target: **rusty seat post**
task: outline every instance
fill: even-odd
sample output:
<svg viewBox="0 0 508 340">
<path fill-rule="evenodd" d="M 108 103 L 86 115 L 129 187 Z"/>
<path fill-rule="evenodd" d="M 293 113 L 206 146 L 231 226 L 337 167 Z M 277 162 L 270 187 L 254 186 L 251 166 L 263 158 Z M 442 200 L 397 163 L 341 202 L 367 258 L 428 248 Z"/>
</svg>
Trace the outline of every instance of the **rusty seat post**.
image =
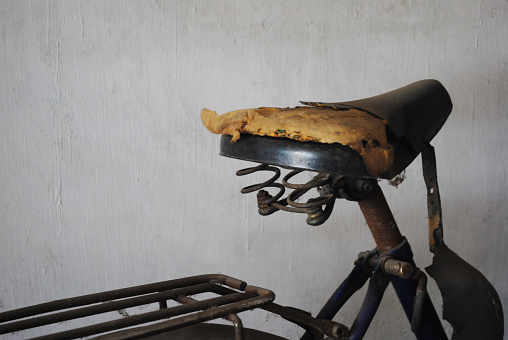
<svg viewBox="0 0 508 340">
<path fill-rule="evenodd" d="M 358 202 L 361 210 L 364 216 L 375 241 L 378 250 L 382 252 L 396 248 L 404 241 L 404 237 L 402 236 L 382 191 L 377 182 L 372 189 L 371 193 L 362 200 Z"/>
</svg>

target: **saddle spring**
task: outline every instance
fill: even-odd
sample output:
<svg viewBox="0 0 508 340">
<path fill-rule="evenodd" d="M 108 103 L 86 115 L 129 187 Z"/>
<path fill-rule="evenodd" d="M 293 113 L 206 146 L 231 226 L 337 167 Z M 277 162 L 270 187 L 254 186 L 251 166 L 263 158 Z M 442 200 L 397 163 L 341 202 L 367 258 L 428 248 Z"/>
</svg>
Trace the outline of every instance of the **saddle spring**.
<svg viewBox="0 0 508 340">
<path fill-rule="evenodd" d="M 356 201 L 362 198 L 371 191 L 373 186 L 372 180 L 366 179 L 352 178 L 324 173 L 319 173 L 306 183 L 300 184 L 289 183 L 289 180 L 295 176 L 303 172 L 305 170 L 293 170 L 283 177 L 281 183 L 275 183 L 281 176 L 281 170 L 274 166 L 263 163 L 257 166 L 243 169 L 236 172 L 236 176 L 243 176 L 261 171 L 274 172 L 273 176 L 267 180 L 261 183 L 250 185 L 241 189 L 242 194 L 252 193 L 258 190 L 257 197 L 258 211 L 260 215 L 267 216 L 279 210 L 297 213 L 305 213 L 308 215 L 307 220 L 307 224 L 314 226 L 320 225 L 326 221 L 331 214 L 336 198 L 344 198 L 350 200 Z M 320 196 L 308 199 L 306 203 L 297 202 L 297 200 L 314 188 L 318 189 L 317 190 Z M 279 190 L 277 194 L 273 196 L 264 188 L 276 188 Z M 286 197 L 281 199 L 285 192 L 286 188 L 294 190 Z"/>
</svg>

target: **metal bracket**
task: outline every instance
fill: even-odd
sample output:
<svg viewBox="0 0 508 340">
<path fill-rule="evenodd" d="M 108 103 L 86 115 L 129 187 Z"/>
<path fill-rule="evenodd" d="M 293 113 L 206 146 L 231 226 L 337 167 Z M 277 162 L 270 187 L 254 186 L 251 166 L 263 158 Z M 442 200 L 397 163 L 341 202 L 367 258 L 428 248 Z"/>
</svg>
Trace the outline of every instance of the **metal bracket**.
<svg viewBox="0 0 508 340">
<path fill-rule="evenodd" d="M 435 152 L 433 147 L 427 142 L 421 153 L 424 179 L 427 187 L 427 200 L 429 224 L 429 245 L 432 252 L 435 250 L 435 245 L 439 245 L 444 244 L 443 236 L 442 211 L 437 176 L 437 170 Z"/>
</svg>

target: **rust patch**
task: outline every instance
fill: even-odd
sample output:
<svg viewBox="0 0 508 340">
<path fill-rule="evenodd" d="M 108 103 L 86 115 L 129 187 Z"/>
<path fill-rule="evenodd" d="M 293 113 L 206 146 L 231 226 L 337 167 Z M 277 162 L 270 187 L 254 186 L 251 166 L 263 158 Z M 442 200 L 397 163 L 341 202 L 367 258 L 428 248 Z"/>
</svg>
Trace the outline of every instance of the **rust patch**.
<svg viewBox="0 0 508 340">
<path fill-rule="evenodd" d="M 441 224 L 441 219 L 439 211 L 438 213 L 433 214 L 433 216 L 429 218 L 429 244 L 432 249 L 434 247 L 436 243 L 435 236 L 434 234 L 435 230 L 439 228 Z"/>
<path fill-rule="evenodd" d="M 359 202 L 359 205 L 375 241 L 378 249 L 381 252 L 389 250 L 397 247 L 404 241 L 404 237 L 402 236 L 382 191 L 380 187 L 377 184 L 376 186 L 367 198 Z"/>
</svg>

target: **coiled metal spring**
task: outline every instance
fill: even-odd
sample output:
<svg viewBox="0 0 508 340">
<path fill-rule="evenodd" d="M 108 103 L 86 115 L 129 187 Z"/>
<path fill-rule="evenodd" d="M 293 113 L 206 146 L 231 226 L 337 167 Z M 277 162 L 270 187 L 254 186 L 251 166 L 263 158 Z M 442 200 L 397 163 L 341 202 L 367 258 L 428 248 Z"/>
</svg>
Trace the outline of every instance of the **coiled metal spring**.
<svg viewBox="0 0 508 340">
<path fill-rule="evenodd" d="M 297 213 L 304 213 L 308 215 L 307 220 L 307 224 L 315 226 L 320 225 L 326 221 L 331 214 L 336 198 L 345 198 L 349 200 L 358 200 L 368 194 L 372 188 L 372 180 L 368 180 L 356 178 L 351 178 L 324 173 L 319 173 L 306 183 L 300 184 L 289 183 L 290 179 L 304 171 L 305 170 L 293 170 L 283 177 L 281 183 L 275 183 L 281 176 L 281 170 L 274 166 L 266 164 L 261 164 L 257 166 L 243 169 L 236 172 L 236 176 L 243 176 L 261 171 L 272 172 L 274 173 L 272 177 L 261 183 L 250 185 L 241 189 L 241 193 L 246 194 L 258 191 L 257 196 L 258 211 L 260 215 L 266 216 L 280 210 Z M 317 197 L 308 199 L 305 203 L 296 201 L 300 198 L 315 187 L 320 195 Z M 273 195 L 269 194 L 266 188 L 274 188 L 278 189 L 277 194 Z M 294 190 L 286 197 L 281 199 L 285 192 L 286 188 Z"/>
<path fill-rule="evenodd" d="M 289 183 L 290 179 L 304 170 L 294 170 L 290 172 L 282 179 L 282 183 L 274 183 L 280 178 L 281 174 L 279 168 L 266 164 L 261 164 L 257 166 L 240 170 L 236 172 L 236 176 L 242 176 L 261 171 L 274 172 L 273 176 L 264 182 L 248 186 L 240 190 L 244 194 L 258 191 L 257 197 L 258 211 L 263 216 L 269 215 L 279 210 L 281 210 L 298 213 L 304 213 L 308 214 L 307 223 L 311 225 L 320 225 L 329 217 L 338 193 L 331 190 L 330 185 L 335 177 L 329 174 L 320 173 L 306 183 L 302 184 Z M 313 188 L 317 188 L 320 195 L 316 198 L 312 198 L 304 203 L 296 201 Z M 273 196 L 268 193 L 264 188 L 277 188 L 278 192 Z M 294 190 L 285 198 L 281 199 L 285 192 L 286 188 Z M 323 210 L 322 208 L 323 204 L 327 207 Z"/>
</svg>

